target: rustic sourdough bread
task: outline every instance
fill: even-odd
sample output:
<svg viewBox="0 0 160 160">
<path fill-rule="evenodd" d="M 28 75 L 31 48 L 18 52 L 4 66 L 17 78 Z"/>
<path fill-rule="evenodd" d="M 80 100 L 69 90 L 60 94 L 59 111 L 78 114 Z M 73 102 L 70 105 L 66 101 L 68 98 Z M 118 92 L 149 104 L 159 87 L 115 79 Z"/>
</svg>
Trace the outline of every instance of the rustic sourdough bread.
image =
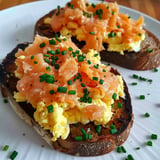
<svg viewBox="0 0 160 160">
<path fill-rule="evenodd" d="M 117 52 L 115 52 L 107 51 L 107 45 L 105 42 L 103 45 L 105 49 L 100 52 L 101 58 L 101 59 L 110 63 L 113 63 L 126 68 L 134 70 L 148 70 L 153 69 L 159 66 L 160 64 L 160 41 L 154 34 L 149 31 L 145 29 L 146 34 L 145 35 L 145 39 L 142 41 L 141 46 L 141 50 L 137 52 L 132 51 L 132 52 L 125 51 L 124 55 L 122 55 Z M 46 24 L 45 25 L 44 20 L 49 17 L 51 18 L 53 14 L 56 14 L 56 9 L 50 12 L 42 17 L 38 20 L 35 26 L 35 34 L 38 34 L 43 36 L 52 37 L 56 34 L 52 29 L 50 24 Z M 85 41 L 79 41 L 75 38 L 77 37 L 72 37 L 72 41 L 80 48 L 82 48 L 85 43 Z"/>
<path fill-rule="evenodd" d="M 9 53 L 3 61 L 0 66 L 0 83 L 1 87 L 2 95 L 8 99 L 13 109 L 17 114 L 20 118 L 33 128 L 34 128 L 39 135 L 52 147 L 62 152 L 73 155 L 82 156 L 95 156 L 104 154 L 109 152 L 113 150 L 117 146 L 119 146 L 125 142 L 130 132 L 133 122 L 133 116 L 132 109 L 131 100 L 126 83 L 124 82 L 125 99 L 121 98 L 114 103 L 112 109 L 113 114 L 112 118 L 109 122 L 105 127 L 101 126 L 101 132 L 97 133 L 95 129 L 95 125 L 91 122 L 85 125 L 79 123 L 75 125 L 75 124 L 70 125 L 71 130 L 69 135 L 67 139 L 63 140 L 59 138 L 58 140 L 54 142 L 51 140 L 52 136 L 50 132 L 44 129 L 37 123 L 35 121 L 33 117 L 34 110 L 30 103 L 25 102 L 17 103 L 13 97 L 13 92 L 16 91 L 16 86 L 18 79 L 15 77 L 14 72 L 16 70 L 15 59 L 15 54 L 19 48 L 24 49 L 28 46 L 28 43 L 20 44 L 10 53 Z M 92 138 L 90 139 L 79 141 L 75 141 L 74 136 L 82 136 L 81 128 L 83 128 L 87 133 L 92 135 Z M 111 133 L 111 129 L 114 125 L 118 131 L 115 133 Z M 112 72 L 117 75 L 120 75 L 116 70 L 112 68 Z M 122 105 L 122 107 L 118 107 L 119 101 Z"/>
</svg>

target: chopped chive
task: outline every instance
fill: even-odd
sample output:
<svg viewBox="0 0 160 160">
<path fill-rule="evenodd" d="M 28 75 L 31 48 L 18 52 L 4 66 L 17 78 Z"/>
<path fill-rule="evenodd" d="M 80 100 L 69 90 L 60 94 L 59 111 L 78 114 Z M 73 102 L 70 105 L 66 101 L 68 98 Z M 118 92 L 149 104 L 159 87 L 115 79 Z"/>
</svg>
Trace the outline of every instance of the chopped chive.
<svg viewBox="0 0 160 160">
<path fill-rule="evenodd" d="M 139 76 L 139 79 L 143 81 L 146 81 L 147 79 L 143 77 Z"/>
<path fill-rule="evenodd" d="M 131 85 L 137 85 L 137 82 L 132 82 Z"/>
<path fill-rule="evenodd" d="M 17 151 L 13 151 L 9 157 L 11 160 L 14 160 L 18 154 L 18 152 Z"/>
<path fill-rule="evenodd" d="M 81 52 L 78 50 L 77 49 L 75 53 L 78 54 Z"/>
<path fill-rule="evenodd" d="M 106 70 L 104 69 L 101 71 L 106 72 Z"/>
<path fill-rule="evenodd" d="M 5 103 L 8 103 L 8 99 L 3 99 L 4 104 Z"/>
<path fill-rule="evenodd" d="M 159 137 L 155 134 L 151 134 L 151 139 L 155 139 L 154 140 L 158 138 Z"/>
<path fill-rule="evenodd" d="M 94 57 L 97 57 L 98 55 L 99 54 L 94 54 Z"/>
<path fill-rule="evenodd" d="M 122 108 L 123 104 L 122 106 L 122 103 L 119 102 L 118 104 L 118 108 Z"/>
<path fill-rule="evenodd" d="M 115 11 L 112 11 L 112 15 L 116 14 L 115 13 Z"/>
<path fill-rule="evenodd" d="M 93 2 L 91 5 L 94 9 L 96 6 Z"/>
<path fill-rule="evenodd" d="M 77 76 L 75 74 L 73 81 L 74 83 L 77 79 Z"/>
<path fill-rule="evenodd" d="M 34 64 L 38 64 L 38 62 L 36 61 L 34 61 Z"/>
<path fill-rule="evenodd" d="M 95 32 L 91 32 L 90 30 L 89 34 L 94 35 L 95 35 Z"/>
<path fill-rule="evenodd" d="M 152 82 L 154 80 L 148 79 L 148 82 Z"/>
<path fill-rule="evenodd" d="M 74 58 L 76 57 L 76 53 L 74 52 L 72 52 L 73 59 Z"/>
<path fill-rule="evenodd" d="M 71 5 L 70 1 L 69 3 L 68 1 L 67 6 L 70 7 Z"/>
<path fill-rule="evenodd" d="M 73 48 L 71 47 L 68 48 L 69 51 L 73 51 Z"/>
<path fill-rule="evenodd" d="M 66 49 L 65 51 L 64 49 L 61 53 L 62 55 L 66 55 L 67 53 Z"/>
<path fill-rule="evenodd" d="M 57 6 L 57 11 L 56 15 L 57 17 L 60 13 L 60 6 Z"/>
<path fill-rule="evenodd" d="M 47 53 L 54 55 L 56 54 L 56 52 L 52 50 L 48 50 L 50 51 L 47 51 Z"/>
<path fill-rule="evenodd" d="M 107 9 L 109 9 L 109 6 L 107 6 Z"/>
<path fill-rule="evenodd" d="M 123 147 L 125 146 L 118 146 L 117 148 L 117 152 L 120 153 L 122 152 L 125 153 L 127 152 L 125 148 Z"/>
<path fill-rule="evenodd" d="M 121 28 L 120 25 L 117 25 L 117 28 Z"/>
<path fill-rule="evenodd" d="M 92 135 L 90 134 L 88 134 L 88 139 L 92 139 Z"/>
<path fill-rule="evenodd" d="M 81 131 L 84 136 L 86 133 L 84 129 L 85 128 L 81 128 Z"/>
<path fill-rule="evenodd" d="M 130 154 L 127 156 L 128 160 L 134 160 L 133 156 Z"/>
<path fill-rule="evenodd" d="M 9 145 L 5 145 L 3 148 L 3 151 L 7 151 L 9 149 Z"/>
<path fill-rule="evenodd" d="M 49 57 L 49 55 L 48 54 L 44 54 L 44 57 Z"/>
<path fill-rule="evenodd" d="M 57 61 L 59 59 L 58 56 L 55 56 L 55 60 Z"/>
<path fill-rule="evenodd" d="M 139 147 L 134 148 L 137 150 L 138 150 L 141 148 Z"/>
<path fill-rule="evenodd" d="M 121 147 L 119 145 L 117 148 L 117 152 L 120 153 L 122 152 Z"/>
<path fill-rule="evenodd" d="M 112 38 L 116 36 L 116 32 L 115 34 L 112 30 L 108 35 L 109 38 Z"/>
<path fill-rule="evenodd" d="M 74 9 L 74 5 L 71 5 L 71 9 Z"/>
<path fill-rule="evenodd" d="M 76 136 L 75 139 L 75 141 L 82 141 L 83 137 L 82 139 L 82 136 Z"/>
<path fill-rule="evenodd" d="M 88 103 L 92 103 L 92 98 L 90 97 L 88 97 Z"/>
<path fill-rule="evenodd" d="M 89 5 L 89 3 L 86 3 L 86 7 L 90 6 Z"/>
<path fill-rule="evenodd" d="M 148 53 L 152 52 L 152 50 L 153 49 L 149 48 L 147 50 Z"/>
<path fill-rule="evenodd" d="M 60 36 L 57 34 L 55 34 L 54 37 L 57 38 Z"/>
<path fill-rule="evenodd" d="M 34 59 L 34 55 L 33 54 L 30 58 L 32 61 Z"/>
<path fill-rule="evenodd" d="M 46 58 L 44 58 L 44 61 L 48 63 L 50 63 L 50 60 Z"/>
<path fill-rule="evenodd" d="M 49 83 L 53 84 L 54 82 L 54 75 L 49 75 L 45 73 L 45 74 L 39 76 L 40 80 L 40 82 L 46 81 L 44 82 Z"/>
<path fill-rule="evenodd" d="M 102 128 L 101 125 L 97 125 L 95 128 L 96 132 L 99 134 L 100 133 Z"/>
<path fill-rule="evenodd" d="M 46 70 L 51 71 L 51 69 L 48 65 L 46 68 Z"/>
<path fill-rule="evenodd" d="M 52 96 L 55 92 L 54 90 L 50 90 L 49 92 Z"/>
<path fill-rule="evenodd" d="M 58 42 L 61 42 L 61 38 L 60 40 L 57 36 L 56 39 Z"/>
<path fill-rule="evenodd" d="M 56 62 L 56 60 L 52 60 L 51 63 L 52 66 L 54 66 Z"/>
<path fill-rule="evenodd" d="M 67 91 L 67 88 L 65 87 L 58 87 L 57 90 L 57 92 L 64 93 L 68 92 Z"/>
<path fill-rule="evenodd" d="M 113 134 L 117 133 L 117 129 L 115 128 L 113 129 L 108 130 L 110 131 L 110 134 Z"/>
<path fill-rule="evenodd" d="M 99 83 L 102 85 L 104 82 L 104 80 L 102 79 L 100 79 Z"/>
<path fill-rule="evenodd" d="M 138 36 L 141 36 L 143 34 L 139 33 L 138 32 Z"/>
<path fill-rule="evenodd" d="M 114 124 L 111 124 L 110 127 L 111 129 L 115 129 L 116 128 Z"/>
<path fill-rule="evenodd" d="M 56 45 L 56 41 L 54 39 L 50 39 L 52 40 L 49 40 L 49 44 L 52 45 Z"/>
<path fill-rule="evenodd" d="M 86 61 L 89 63 L 87 64 L 91 64 L 91 61 L 90 60 Z"/>
<path fill-rule="evenodd" d="M 146 112 L 144 115 L 146 118 L 150 117 L 150 114 Z"/>
<path fill-rule="evenodd" d="M 114 134 L 118 132 L 117 131 L 116 126 L 112 124 L 111 126 L 110 124 L 110 128 L 112 129 L 109 130 L 110 134 Z"/>
<path fill-rule="evenodd" d="M 97 69 L 99 68 L 99 64 L 97 64 L 92 66 Z"/>
<path fill-rule="evenodd" d="M 145 95 L 141 95 L 140 94 L 139 99 L 144 100 L 145 99 Z"/>
<path fill-rule="evenodd" d="M 123 153 L 126 153 L 127 152 L 124 146 L 121 146 L 121 149 Z"/>
<path fill-rule="evenodd" d="M 158 72 L 158 69 L 156 68 L 153 69 L 154 72 Z"/>
<path fill-rule="evenodd" d="M 52 104 L 48 106 L 47 105 L 48 113 L 52 113 L 53 111 L 53 105 Z"/>
<path fill-rule="evenodd" d="M 88 138 L 88 134 L 86 133 L 87 134 L 83 134 L 84 140 L 87 140 Z"/>
<path fill-rule="evenodd" d="M 64 38 L 63 37 L 63 41 L 66 41 L 68 39 Z"/>
<path fill-rule="evenodd" d="M 152 146 L 152 141 L 148 141 L 147 144 L 148 146 Z"/>
<path fill-rule="evenodd" d="M 99 17 L 99 19 L 102 19 L 103 10 L 101 9 L 97 9 L 96 11 L 96 15 L 100 16 Z"/>
<path fill-rule="evenodd" d="M 92 14 L 87 13 L 87 17 L 90 18 L 92 17 Z"/>
<path fill-rule="evenodd" d="M 131 76 L 136 79 L 138 79 L 138 75 L 134 74 Z"/>
<path fill-rule="evenodd" d="M 73 84 L 72 80 L 69 80 L 68 83 L 68 85 L 72 85 Z"/>
<path fill-rule="evenodd" d="M 92 80 L 97 81 L 98 81 L 98 77 L 92 77 Z"/>
<path fill-rule="evenodd" d="M 75 95 L 76 94 L 76 90 L 69 90 L 68 93 L 69 94 Z"/>
<path fill-rule="evenodd" d="M 85 84 L 83 83 L 80 84 L 82 85 L 80 86 L 85 87 Z"/>
<path fill-rule="evenodd" d="M 56 54 L 60 54 L 60 51 L 57 47 L 56 52 Z"/>
<path fill-rule="evenodd" d="M 130 17 L 132 16 L 128 16 L 128 19 L 132 18 Z"/>
<path fill-rule="evenodd" d="M 80 62 L 84 61 L 84 58 L 86 58 L 82 55 L 78 55 L 78 62 Z"/>
<path fill-rule="evenodd" d="M 42 48 L 45 47 L 46 44 L 43 42 L 39 45 L 41 49 Z"/>
<path fill-rule="evenodd" d="M 112 97 L 114 101 L 117 97 L 117 94 L 115 92 L 112 96 Z"/>
<path fill-rule="evenodd" d="M 59 69 L 60 67 L 60 65 L 59 64 L 55 64 L 55 69 Z"/>
</svg>

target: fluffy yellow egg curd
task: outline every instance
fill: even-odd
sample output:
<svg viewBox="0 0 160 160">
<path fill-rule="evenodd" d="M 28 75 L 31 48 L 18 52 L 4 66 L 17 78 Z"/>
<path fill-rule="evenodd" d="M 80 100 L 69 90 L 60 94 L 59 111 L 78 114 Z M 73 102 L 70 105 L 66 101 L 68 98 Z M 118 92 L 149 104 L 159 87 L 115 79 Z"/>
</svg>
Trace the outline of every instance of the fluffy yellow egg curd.
<svg viewBox="0 0 160 160">
<path fill-rule="evenodd" d="M 113 51 L 121 53 L 119 54 L 124 54 L 124 51 L 134 51 L 136 52 L 140 50 L 140 46 L 141 42 L 145 39 L 145 32 L 143 28 L 144 18 L 142 17 L 134 21 L 128 14 L 120 13 L 117 3 L 106 2 L 94 3 L 90 3 L 86 0 L 72 0 L 65 5 L 62 9 L 59 5 L 55 14 L 50 18 L 45 18 L 44 23 L 50 24 L 54 32 L 60 32 L 62 35 L 72 37 L 70 36 L 74 36 L 80 41 L 85 41 L 85 45 L 83 46 L 82 51 L 87 51 L 92 48 L 98 51 L 104 50 L 104 43 L 107 43 L 108 47 L 107 48 L 108 51 Z"/>
<path fill-rule="evenodd" d="M 19 49 L 15 56 L 16 56 L 15 62 L 17 67 L 15 74 L 18 79 L 17 84 L 17 91 L 13 94 L 17 102 L 23 102 L 30 103 L 35 110 L 34 114 L 34 118 L 41 127 L 51 132 L 53 136 L 52 140 L 55 141 L 59 138 L 66 139 L 70 133 L 70 129 L 69 125 L 79 123 L 86 124 L 93 121 L 97 125 L 106 125 L 112 116 L 111 107 L 115 100 L 119 100 L 119 97 L 124 97 L 124 87 L 122 77 L 111 72 L 111 67 L 101 63 L 99 55 L 95 50 L 91 50 L 86 54 L 81 52 L 69 38 L 55 36 L 55 37 L 51 39 L 37 35 L 34 41 L 25 50 Z"/>
</svg>

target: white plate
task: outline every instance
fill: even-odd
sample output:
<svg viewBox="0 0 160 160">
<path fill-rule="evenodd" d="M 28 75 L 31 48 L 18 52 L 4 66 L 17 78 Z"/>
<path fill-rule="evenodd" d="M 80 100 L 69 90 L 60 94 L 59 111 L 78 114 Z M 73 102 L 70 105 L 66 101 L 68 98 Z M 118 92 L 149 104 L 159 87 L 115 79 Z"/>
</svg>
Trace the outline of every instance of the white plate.
<svg viewBox="0 0 160 160">
<path fill-rule="evenodd" d="M 130 93 L 132 98 L 133 110 L 135 117 L 134 124 L 129 137 L 125 144 L 123 145 L 126 149 L 128 153 L 118 153 L 114 151 L 108 154 L 102 156 L 86 158 L 86 157 L 81 158 L 63 154 L 57 151 L 51 150 L 48 146 L 35 131 L 18 118 L 15 112 L 10 108 L 9 104 L 4 104 L 2 96 L 0 96 L 0 160 L 7 160 L 10 153 L 14 150 L 18 151 L 18 155 L 15 160 L 74 160 L 108 160 L 122 160 L 126 158 L 128 154 L 133 154 L 134 159 L 157 160 L 159 159 L 160 152 L 159 148 L 160 144 L 160 117 L 160 87 L 159 83 L 160 77 L 160 67 L 159 72 L 147 71 L 133 71 L 126 69 L 113 65 L 113 66 L 117 68 L 123 76 L 127 83 L 129 88 Z M 33 37 L 34 27 L 37 20 L 42 16 L 51 10 L 59 5 L 63 6 L 67 1 L 65 0 L 59 1 L 42 1 L 30 3 L 23 5 L 7 9 L 0 12 L 0 59 L 3 59 L 7 53 L 11 51 L 18 43 L 32 41 Z M 150 30 L 160 38 L 160 31 L 159 33 L 160 24 L 158 21 L 148 16 L 134 10 L 121 6 L 120 7 L 121 11 L 129 14 L 132 18 L 136 18 L 142 15 L 145 17 L 146 28 Z M 153 80 L 153 83 L 139 81 L 131 78 L 132 74 L 137 74 L 140 76 L 148 78 Z M 152 140 L 153 146 L 151 147 L 146 145 L 146 142 L 150 140 L 150 135 L 153 133 L 159 136 L 157 140 Z M 7 144 L 10 146 L 9 151 L 2 151 L 2 147 Z M 145 100 L 138 99 L 138 95 L 145 95 Z M 150 118 L 145 118 L 144 115 L 147 111 L 150 115 Z M 138 82 L 138 86 L 132 86 L 131 83 L 134 82 Z M 135 147 L 140 147 L 140 150 L 136 150 Z M 25 133 L 25 136 L 22 134 Z"/>
</svg>

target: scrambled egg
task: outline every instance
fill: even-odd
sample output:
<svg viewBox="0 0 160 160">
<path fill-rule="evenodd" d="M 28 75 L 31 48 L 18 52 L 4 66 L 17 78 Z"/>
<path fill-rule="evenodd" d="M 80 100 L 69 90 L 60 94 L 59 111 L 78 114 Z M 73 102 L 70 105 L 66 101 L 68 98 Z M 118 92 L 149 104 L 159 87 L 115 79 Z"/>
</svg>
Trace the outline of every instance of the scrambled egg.
<svg viewBox="0 0 160 160">
<path fill-rule="evenodd" d="M 108 47 L 107 50 L 109 51 L 113 51 L 118 52 L 123 55 L 124 55 L 124 51 L 133 51 L 138 52 L 141 48 L 140 49 L 141 42 L 145 39 L 145 35 L 144 33 L 141 37 L 141 40 L 128 43 L 123 43 L 122 38 L 121 32 L 116 32 L 116 35 L 112 37 L 108 37 L 109 32 L 104 32 L 104 36 L 103 38 L 104 42 L 106 42 L 108 43 Z M 86 38 L 84 32 L 82 31 L 83 30 L 77 27 L 79 26 L 75 25 L 77 23 L 69 24 L 72 22 L 68 23 L 67 27 L 63 27 L 61 31 L 61 33 L 62 35 L 70 37 L 71 35 L 76 36 L 76 38 L 80 41 L 84 40 Z M 72 27 L 72 25 L 74 26 L 76 27 Z"/>
<path fill-rule="evenodd" d="M 124 43 L 122 41 L 122 33 L 120 32 L 116 32 L 115 31 L 116 35 L 112 37 L 107 36 L 109 35 L 109 32 L 105 32 L 104 35 L 104 41 L 108 43 L 108 49 L 106 50 L 110 51 L 114 51 L 118 52 L 123 55 L 124 53 L 124 51 L 134 51 L 136 52 L 140 50 L 141 48 L 140 49 L 141 42 L 145 39 L 145 35 L 144 33 L 141 37 L 141 40 L 139 41 Z"/>
<path fill-rule="evenodd" d="M 44 103 L 40 102 L 38 103 L 36 112 L 34 113 L 34 117 L 37 122 L 46 129 L 50 130 L 53 135 L 52 141 L 56 141 L 60 136 L 62 139 L 66 139 L 70 132 L 69 124 L 75 124 L 79 122 L 83 124 L 87 124 L 91 121 L 82 111 L 86 106 L 91 105 L 103 106 L 104 110 L 102 116 L 94 121 L 95 125 L 103 125 L 107 124 L 110 120 L 112 116 L 111 106 L 114 102 L 114 100 L 112 99 L 108 99 L 107 103 L 103 102 L 99 97 L 97 94 L 97 98 L 93 98 L 91 103 L 90 104 L 82 102 L 79 101 L 79 98 L 77 98 L 77 106 L 73 108 L 70 108 L 68 103 L 60 103 L 54 102 L 51 104 L 55 107 L 54 108 L 52 113 L 48 113 L 48 111 Z M 124 97 L 124 90 L 123 81 L 121 76 L 117 76 L 119 83 L 116 93 L 118 94 L 117 99 L 119 99 L 119 97 Z M 98 56 L 95 57 L 94 55 L 97 51 L 91 50 L 87 53 L 86 57 L 90 57 L 90 58 L 92 62 L 100 64 L 100 57 Z M 96 95 L 93 96 L 96 97 Z"/>
<path fill-rule="evenodd" d="M 34 118 L 45 130 L 49 130 L 52 134 L 53 136 L 52 140 L 55 141 L 59 138 L 66 139 L 70 133 L 70 129 L 69 125 L 79 123 L 86 124 L 92 121 L 97 125 L 103 125 L 107 124 L 110 120 L 112 116 L 112 107 L 111 107 L 114 102 L 114 98 L 107 98 L 109 99 L 104 98 L 105 94 L 103 93 L 97 92 L 96 88 L 88 88 L 88 91 L 91 92 L 90 95 L 92 98 L 92 102 L 89 103 L 80 101 L 80 97 L 76 97 L 76 106 L 72 107 L 71 107 L 69 103 L 65 102 L 66 101 L 59 103 L 61 102 L 52 101 L 50 105 L 52 106 L 52 112 L 49 112 L 48 107 L 43 101 L 39 101 L 36 105 L 37 106 L 33 106 L 36 110 L 34 113 Z M 86 59 L 90 60 L 92 64 L 97 64 L 100 65 L 98 66 L 103 68 L 104 66 L 105 65 L 101 64 L 100 57 L 95 50 L 89 50 L 89 51 L 86 55 Z M 121 76 L 117 75 L 118 83 L 117 89 L 113 92 L 117 94 L 116 100 L 120 98 L 118 97 L 124 97 L 124 88 L 123 81 Z M 88 107 L 92 107 L 93 105 L 93 108 L 98 106 L 101 110 L 100 111 L 101 116 L 99 116 L 96 118 L 92 119 L 93 117 L 91 116 L 96 116 L 96 112 L 92 113 L 88 113 L 92 115 L 88 116 L 86 112 L 85 114 L 85 109 Z M 14 97 L 18 103 L 19 102 L 25 101 L 28 99 L 22 95 L 21 92 L 14 92 Z M 25 62 L 25 57 L 20 55 L 18 60 Z M 16 71 L 17 77 L 22 78 L 19 75 L 18 71 Z"/>
</svg>

